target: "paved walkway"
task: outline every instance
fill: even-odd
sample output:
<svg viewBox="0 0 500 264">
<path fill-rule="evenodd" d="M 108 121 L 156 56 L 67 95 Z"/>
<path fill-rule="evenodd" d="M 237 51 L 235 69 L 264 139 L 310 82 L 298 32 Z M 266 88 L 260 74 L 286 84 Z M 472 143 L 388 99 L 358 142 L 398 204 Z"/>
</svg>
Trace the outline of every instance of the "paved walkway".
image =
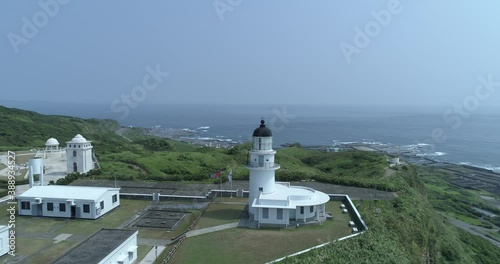
<svg viewBox="0 0 500 264">
<path fill-rule="evenodd" d="M 186 237 L 191 237 L 209 233 L 223 230 L 232 228 L 236 228 L 238 226 L 238 222 L 233 222 L 235 223 L 231 223 L 217 226 L 200 229 L 191 231 L 186 233 Z"/>
<path fill-rule="evenodd" d="M 163 252 L 166 247 L 164 246 L 159 245 L 158 247 L 157 245 L 157 251 L 155 247 L 153 247 L 151 251 L 140 261 L 140 264 L 149 264 L 154 263 L 159 255 Z"/>
</svg>

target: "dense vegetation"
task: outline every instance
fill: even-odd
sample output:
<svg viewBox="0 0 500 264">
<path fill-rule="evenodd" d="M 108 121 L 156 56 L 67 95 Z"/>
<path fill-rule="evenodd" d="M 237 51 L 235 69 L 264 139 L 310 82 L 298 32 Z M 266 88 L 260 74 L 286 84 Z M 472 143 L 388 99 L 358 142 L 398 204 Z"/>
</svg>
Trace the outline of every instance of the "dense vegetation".
<svg viewBox="0 0 500 264">
<path fill-rule="evenodd" d="M 115 141 L 119 138 L 113 133 L 108 132 L 115 131 L 119 126 L 117 122 L 113 120 L 89 119 L 83 119 L 74 117 L 47 115 L 43 115 L 35 112 L 0 106 L 0 150 L 14 150 L 20 147 L 24 149 L 28 147 L 35 148 L 42 148 L 48 138 L 52 137 L 57 138 L 62 147 L 64 142 L 72 139 L 75 135 L 79 133 L 90 139 L 94 140 L 97 143 L 105 141 Z"/>
</svg>

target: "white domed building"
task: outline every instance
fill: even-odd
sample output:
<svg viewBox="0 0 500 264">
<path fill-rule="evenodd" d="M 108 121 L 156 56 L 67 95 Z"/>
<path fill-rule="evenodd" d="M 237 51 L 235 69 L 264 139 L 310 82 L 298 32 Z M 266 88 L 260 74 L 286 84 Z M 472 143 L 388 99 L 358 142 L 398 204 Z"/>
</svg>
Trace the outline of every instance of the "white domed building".
<svg viewBox="0 0 500 264">
<path fill-rule="evenodd" d="M 45 146 L 45 152 L 49 153 L 52 152 L 58 152 L 59 150 L 59 143 L 57 139 L 54 138 L 50 138 L 46 141 Z"/>
<path fill-rule="evenodd" d="M 82 135 L 78 134 L 70 141 L 66 142 L 67 146 L 66 148 L 67 168 L 67 172 L 70 173 L 72 172 L 85 173 L 94 168 L 92 156 L 92 148 L 91 141 L 86 140 Z"/>
<path fill-rule="evenodd" d="M 258 227 L 265 225 L 286 227 L 292 224 L 320 223 L 326 220 L 325 204 L 331 199 L 328 195 L 308 187 L 292 186 L 287 182 L 275 182 L 275 171 L 280 168 L 279 164 L 275 163 L 275 155 L 276 151 L 272 149 L 272 131 L 266 127 L 264 120 L 261 120 L 260 126 L 253 131 L 253 147 L 249 154 L 249 159 L 246 168 L 250 169 L 249 182 L 249 201 L 248 208 L 251 219 L 256 222 Z"/>
</svg>

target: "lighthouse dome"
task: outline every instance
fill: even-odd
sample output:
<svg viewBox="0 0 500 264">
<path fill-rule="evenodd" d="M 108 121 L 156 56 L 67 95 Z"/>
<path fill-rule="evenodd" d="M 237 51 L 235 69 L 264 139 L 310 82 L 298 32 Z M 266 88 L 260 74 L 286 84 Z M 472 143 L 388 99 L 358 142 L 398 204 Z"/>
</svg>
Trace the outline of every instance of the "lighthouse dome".
<svg viewBox="0 0 500 264">
<path fill-rule="evenodd" d="M 253 137 L 272 137 L 272 133 L 271 129 L 267 128 L 264 120 L 261 120 L 261 123 L 259 127 L 255 129 L 253 133 Z"/>
</svg>

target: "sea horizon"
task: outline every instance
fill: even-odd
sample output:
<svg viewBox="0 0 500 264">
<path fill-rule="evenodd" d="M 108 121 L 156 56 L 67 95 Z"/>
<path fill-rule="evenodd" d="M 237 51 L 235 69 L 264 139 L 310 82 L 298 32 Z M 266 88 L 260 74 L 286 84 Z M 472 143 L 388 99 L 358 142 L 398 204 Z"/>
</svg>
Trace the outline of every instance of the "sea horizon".
<svg viewBox="0 0 500 264">
<path fill-rule="evenodd" d="M 62 103 L 6 104 L 0 100 L 1 105 L 39 112 L 43 114 L 66 115 L 84 118 L 108 118 L 117 120 L 122 126 L 128 126 L 148 128 L 154 127 L 184 129 L 194 131 L 192 139 L 224 141 L 235 143 L 250 141 L 252 131 L 259 125 L 260 119 L 264 118 L 274 134 L 274 146 L 278 149 L 280 145 L 297 142 L 305 146 L 316 146 L 333 147 L 350 143 L 366 144 L 392 151 L 409 151 L 418 156 L 432 159 L 437 161 L 468 165 L 500 172 L 500 161 L 496 157 L 500 157 L 500 136 L 495 132 L 500 131 L 500 113 L 495 111 L 476 111 L 466 118 L 461 118 L 459 127 L 453 127 L 459 123 L 448 122 L 442 117 L 447 108 L 441 107 L 411 106 L 350 106 L 328 105 L 269 105 L 195 104 L 143 105 L 131 110 L 128 116 L 122 119 L 105 104 L 68 104 Z M 442 137 L 434 137 L 436 128 L 443 132 Z M 461 117 L 458 115 L 449 115 L 449 117 Z M 94 107 L 84 107 L 90 105 Z"/>
</svg>

